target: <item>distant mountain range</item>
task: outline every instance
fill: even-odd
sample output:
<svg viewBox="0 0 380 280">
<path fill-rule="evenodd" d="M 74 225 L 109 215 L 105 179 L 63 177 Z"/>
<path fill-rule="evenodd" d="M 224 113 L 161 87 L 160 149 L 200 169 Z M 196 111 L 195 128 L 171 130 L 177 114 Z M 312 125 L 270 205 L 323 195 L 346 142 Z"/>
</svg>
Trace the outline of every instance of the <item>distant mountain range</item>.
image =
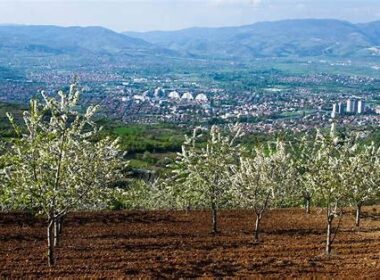
<svg viewBox="0 0 380 280">
<path fill-rule="evenodd" d="M 343 57 L 380 55 L 380 21 L 364 24 L 353 24 L 345 21 L 333 20 L 308 19 L 304 20 L 288 20 L 273 22 L 263 22 L 245 26 L 216 28 L 193 28 L 169 32 L 149 32 L 143 33 L 127 32 L 123 34 L 133 37 L 142 39 L 148 42 L 164 48 L 180 52 L 190 56 L 229 59 L 242 59 L 264 57 L 292 57 L 326 56 Z"/>
<path fill-rule="evenodd" d="M 36 58 L 55 57 L 61 57 L 61 56 L 81 59 L 85 58 L 89 59 L 93 58 L 110 57 L 130 57 L 161 56 L 167 56 L 178 55 L 174 52 L 154 45 L 141 39 L 129 37 L 102 27 L 74 27 L 40 26 L 10 25 L 2 25 L 0 28 L 0 54 L 9 58 L 30 57 Z"/>
<path fill-rule="evenodd" d="M 217 28 L 193 28 L 176 31 L 164 31 L 140 33 L 132 32 L 118 33 L 102 27 L 68 27 L 46 26 L 0 25 L 0 64 L 9 61 L 37 60 L 63 58 L 72 61 L 76 59 L 86 59 L 91 62 L 106 58 L 105 62 L 110 61 L 118 61 L 126 58 L 130 60 L 141 58 L 147 61 L 151 59 L 174 58 L 192 58 L 234 60 L 244 61 L 256 58 L 267 57 L 367 57 L 380 56 L 380 21 L 363 24 L 353 24 L 348 22 L 336 20 L 320 20 L 309 19 L 305 20 L 290 20 L 258 23 L 246 26 Z"/>
</svg>

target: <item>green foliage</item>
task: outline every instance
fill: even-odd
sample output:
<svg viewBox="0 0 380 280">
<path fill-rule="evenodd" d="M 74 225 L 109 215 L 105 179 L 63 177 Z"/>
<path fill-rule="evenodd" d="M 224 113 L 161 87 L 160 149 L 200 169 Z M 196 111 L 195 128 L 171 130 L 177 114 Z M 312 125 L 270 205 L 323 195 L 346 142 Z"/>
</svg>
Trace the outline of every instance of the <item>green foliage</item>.
<svg viewBox="0 0 380 280">
<path fill-rule="evenodd" d="M 178 152 L 184 139 L 183 136 L 184 130 L 174 126 L 161 124 L 163 125 L 128 125 L 116 123 L 104 122 L 105 125 L 104 134 L 120 138 L 121 149 L 128 150 L 129 154 L 142 153 L 148 151 L 154 153 Z"/>
<path fill-rule="evenodd" d="M 13 117 L 15 122 L 19 124 L 23 122 L 23 116 L 22 112 L 26 109 L 24 106 L 16 104 L 12 104 L 2 103 L 0 101 L 0 136 L 4 137 L 5 138 L 12 138 L 17 136 L 14 131 L 12 126 L 8 119 L 7 114 L 8 113 L 10 113 Z"/>
</svg>

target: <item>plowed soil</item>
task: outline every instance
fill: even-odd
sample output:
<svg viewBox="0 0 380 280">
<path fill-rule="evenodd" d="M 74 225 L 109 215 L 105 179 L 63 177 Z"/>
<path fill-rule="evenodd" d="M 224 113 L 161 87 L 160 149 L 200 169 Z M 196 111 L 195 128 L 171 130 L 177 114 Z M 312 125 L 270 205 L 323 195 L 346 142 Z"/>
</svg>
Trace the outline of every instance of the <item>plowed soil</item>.
<svg viewBox="0 0 380 280">
<path fill-rule="evenodd" d="M 214 236 L 210 233 L 210 215 L 208 211 L 180 212 L 108 212 L 74 213 L 69 215 L 64 222 L 61 244 L 57 250 L 57 265 L 53 268 L 47 267 L 46 252 L 46 225 L 44 219 L 38 219 L 24 213 L 0 214 L 0 278 L 45 278 L 67 278 L 71 279 L 96 278 L 110 279 L 119 278 L 193 278 L 232 277 L 282 279 L 286 278 L 373 279 L 380 279 L 380 207 L 366 207 L 361 230 L 355 231 L 353 212 L 347 213 L 342 221 L 340 231 L 336 237 L 332 256 L 328 258 L 323 255 L 325 236 L 325 215 L 318 209 L 313 209 L 312 214 L 306 216 L 301 209 L 288 209 L 272 210 L 264 216 L 262 226 L 262 242 L 256 245 L 252 240 L 252 231 L 254 223 L 253 213 L 248 211 L 223 211 L 220 216 L 220 233 Z"/>
</svg>

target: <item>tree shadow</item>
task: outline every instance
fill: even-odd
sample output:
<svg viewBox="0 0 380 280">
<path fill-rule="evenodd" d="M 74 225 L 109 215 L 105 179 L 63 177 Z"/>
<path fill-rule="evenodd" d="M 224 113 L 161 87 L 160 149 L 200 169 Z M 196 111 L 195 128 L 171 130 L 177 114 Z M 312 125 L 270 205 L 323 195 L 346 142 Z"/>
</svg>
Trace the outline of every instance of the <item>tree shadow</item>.
<svg viewBox="0 0 380 280">
<path fill-rule="evenodd" d="M 70 215 L 65 219 L 65 225 L 83 225 L 96 223 L 111 224 L 123 224 L 138 223 L 143 224 L 166 223 L 188 223 L 191 221 L 185 220 L 181 220 L 177 218 L 173 215 L 169 214 L 150 212 L 100 212 L 95 215 L 80 215 L 76 214 Z"/>
<path fill-rule="evenodd" d="M 374 212 L 363 212 L 362 214 L 362 218 L 365 219 L 366 219 L 374 221 L 380 221 L 380 213 Z"/>
<path fill-rule="evenodd" d="M 324 231 L 315 229 L 273 229 L 275 230 L 266 231 L 262 231 L 263 233 L 280 235 L 297 236 L 317 235 L 319 235 L 324 233 Z"/>
<path fill-rule="evenodd" d="M 204 260 L 196 261 L 192 261 L 186 264 L 187 269 L 177 269 L 172 266 L 168 267 L 164 267 L 158 270 L 152 271 L 152 277 L 160 279 L 190 279 L 204 277 L 213 278 L 234 277 L 238 271 L 239 271 L 240 267 L 233 263 L 228 261 L 222 261 L 224 262 L 210 260 L 209 258 Z"/>
<path fill-rule="evenodd" d="M 193 233 L 187 233 L 165 232 L 148 232 L 144 233 L 140 231 L 141 232 L 111 232 L 99 234 L 94 234 L 86 237 L 86 239 L 120 239 L 124 240 L 145 239 L 161 239 L 172 238 L 183 239 L 187 238 L 198 237 L 199 236 Z"/>
<path fill-rule="evenodd" d="M 0 213 L 0 225 L 9 225 L 30 226 L 34 226 L 38 225 L 39 226 L 46 223 L 45 219 L 36 216 L 32 213 L 28 212 L 9 212 L 7 213 Z"/>
<path fill-rule="evenodd" d="M 15 241 L 42 241 L 46 238 L 40 235 L 27 233 L 21 233 L 19 234 L 14 234 L 0 235 L 0 242 Z"/>
</svg>

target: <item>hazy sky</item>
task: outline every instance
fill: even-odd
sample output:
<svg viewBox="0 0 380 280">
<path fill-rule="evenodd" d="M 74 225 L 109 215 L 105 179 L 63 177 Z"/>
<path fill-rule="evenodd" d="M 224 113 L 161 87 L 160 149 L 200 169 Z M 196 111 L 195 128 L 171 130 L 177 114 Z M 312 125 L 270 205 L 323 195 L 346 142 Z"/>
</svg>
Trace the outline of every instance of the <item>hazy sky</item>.
<svg viewBox="0 0 380 280">
<path fill-rule="evenodd" d="M 0 0 L 0 23 L 37 24 L 50 24 L 67 26 L 74 25 L 88 26 L 93 25 L 104 26 L 119 31 L 172 30 L 196 26 L 228 26 L 249 24 L 259 21 L 263 21 L 296 18 L 330 18 L 343 19 L 355 22 L 366 22 L 380 19 L 380 0 L 123 0 Z"/>
</svg>

